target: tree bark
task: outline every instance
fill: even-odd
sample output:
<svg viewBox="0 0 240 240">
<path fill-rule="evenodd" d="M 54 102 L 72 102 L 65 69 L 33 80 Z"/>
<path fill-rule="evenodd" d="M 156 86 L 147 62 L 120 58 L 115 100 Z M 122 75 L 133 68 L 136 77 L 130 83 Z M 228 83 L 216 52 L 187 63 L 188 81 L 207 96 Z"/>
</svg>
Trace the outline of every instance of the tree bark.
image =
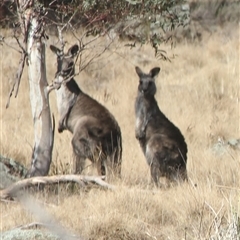
<svg viewBox="0 0 240 240">
<path fill-rule="evenodd" d="M 28 77 L 30 89 L 30 100 L 33 120 L 34 128 L 34 147 L 31 162 L 31 166 L 27 175 L 28 177 L 37 176 L 44 176 L 48 174 L 52 158 L 52 153 L 54 138 L 54 128 L 52 125 L 50 108 L 49 103 L 48 91 L 47 90 L 48 84 L 46 76 L 45 49 L 45 45 L 44 41 L 46 36 L 44 30 L 44 9 L 38 4 L 38 1 L 30 0 L 18 0 L 18 9 L 19 19 L 24 37 L 24 41 L 26 45 L 28 70 Z"/>
</svg>

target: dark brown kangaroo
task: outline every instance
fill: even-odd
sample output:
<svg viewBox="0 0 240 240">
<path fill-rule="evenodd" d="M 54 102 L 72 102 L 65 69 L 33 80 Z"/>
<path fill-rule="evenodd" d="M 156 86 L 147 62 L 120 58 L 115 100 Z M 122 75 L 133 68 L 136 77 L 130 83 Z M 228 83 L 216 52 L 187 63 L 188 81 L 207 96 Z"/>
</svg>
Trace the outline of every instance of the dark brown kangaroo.
<svg viewBox="0 0 240 240">
<path fill-rule="evenodd" d="M 157 102 L 155 98 L 156 91 L 155 78 L 161 70 L 158 67 L 154 68 L 146 75 L 138 66 L 135 69 L 139 77 L 138 94 L 135 103 L 136 126 L 135 131 L 135 135 L 139 142 L 147 161 L 148 165 L 150 166 L 151 176 L 156 186 L 159 186 L 159 179 L 161 176 L 166 177 L 169 181 L 187 180 L 187 173 L 186 169 L 187 157 L 187 146 L 183 136 L 178 128 L 171 122 L 167 118 L 161 111 L 158 106 Z"/>
<path fill-rule="evenodd" d="M 73 151 L 76 158 L 75 169 L 75 173 L 81 173 L 84 167 L 87 158 L 97 165 L 97 170 L 100 175 L 116 175 L 120 177 L 121 170 L 122 144 L 121 132 L 117 122 L 111 113 L 102 105 L 81 90 L 73 78 L 75 65 L 74 62 L 74 58 L 79 50 L 78 45 L 73 45 L 66 54 L 56 47 L 51 44 L 50 48 L 57 56 L 57 70 L 53 84 L 53 88 L 57 89 L 56 93 L 57 97 L 57 104 L 60 117 L 58 131 L 61 132 L 66 129 L 70 131 L 73 135 L 72 142 Z"/>
</svg>

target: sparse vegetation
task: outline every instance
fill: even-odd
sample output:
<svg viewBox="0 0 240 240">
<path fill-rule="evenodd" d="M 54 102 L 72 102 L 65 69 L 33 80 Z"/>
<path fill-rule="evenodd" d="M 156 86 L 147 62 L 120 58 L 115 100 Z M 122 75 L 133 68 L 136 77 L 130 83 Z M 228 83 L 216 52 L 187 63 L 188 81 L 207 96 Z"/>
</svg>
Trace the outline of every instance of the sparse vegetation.
<svg viewBox="0 0 240 240">
<path fill-rule="evenodd" d="M 55 194 L 46 190 L 35 195 L 38 201 L 43 202 L 46 209 L 67 229 L 88 239 L 110 239 L 205 240 L 238 240 L 240 232 L 240 146 L 236 140 L 240 138 L 239 123 L 240 114 L 239 97 L 239 33 L 235 25 L 230 29 L 218 27 L 212 35 L 205 32 L 203 42 L 191 44 L 182 42 L 172 49 L 168 46 L 160 46 L 167 52 L 171 62 L 157 60 L 151 47 L 147 45 L 137 46 L 131 49 L 124 47 L 124 42 L 115 42 L 112 46 L 112 50 L 105 53 L 100 60 L 87 67 L 76 79 L 79 85 L 91 95 L 109 108 L 116 118 L 122 130 L 123 144 L 122 179 L 114 183 L 118 187 L 118 191 L 105 191 L 95 188 L 85 191 L 81 189 L 73 194 L 64 189 Z M 140 65 L 144 71 L 160 65 L 162 71 L 156 82 L 158 90 L 156 97 L 161 108 L 171 121 L 177 125 L 185 137 L 188 147 L 188 161 L 187 166 L 189 183 L 169 188 L 155 189 L 149 184 L 150 180 L 149 169 L 134 134 L 134 103 L 138 81 L 135 71 L 135 65 Z M 1 128 L 0 147 L 1 154 L 19 160 L 23 165 L 28 166 L 32 150 L 33 128 L 28 93 L 27 74 L 25 70 L 17 99 L 12 99 L 9 110 L 4 108 L 18 64 L 19 54 L 0 44 L 0 83 L 1 99 L 0 124 Z M 55 141 L 50 175 L 57 173 L 68 173 L 72 161 L 71 134 L 65 132 L 61 134 L 55 133 Z M 19 203 L 1 202 L 0 232 L 6 231 L 37 220 L 37 216 L 29 215 Z M 54 57 L 47 49 L 47 74 L 49 82 L 53 79 L 56 67 Z M 58 117 L 54 92 L 50 97 L 51 108 L 58 122 Z M 67 47 L 75 43 L 72 34 L 66 35 Z M 47 44 L 57 44 L 57 38 L 51 35 Z M 90 166 L 85 169 L 85 174 L 94 174 Z M 14 47 L 14 42 L 10 37 L 4 40 Z"/>
</svg>

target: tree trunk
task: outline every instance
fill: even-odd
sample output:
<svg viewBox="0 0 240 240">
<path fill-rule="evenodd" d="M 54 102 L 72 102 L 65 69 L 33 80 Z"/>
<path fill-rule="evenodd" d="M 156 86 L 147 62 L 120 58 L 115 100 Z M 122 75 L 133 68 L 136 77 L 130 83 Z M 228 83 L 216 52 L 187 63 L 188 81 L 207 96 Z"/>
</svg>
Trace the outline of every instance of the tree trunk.
<svg viewBox="0 0 240 240">
<path fill-rule="evenodd" d="M 32 114 L 34 126 L 34 147 L 31 162 L 31 167 L 28 172 L 27 177 L 37 176 L 44 176 L 48 174 L 52 158 L 52 153 L 54 138 L 54 128 L 52 125 L 47 86 L 48 86 L 46 75 L 45 50 L 45 45 L 44 40 L 45 36 L 44 29 L 44 11 L 36 1 L 32 0 L 18 0 L 18 7 L 19 19 L 22 25 L 22 30 L 25 40 L 27 53 L 28 75 L 30 90 L 30 98 Z"/>
</svg>

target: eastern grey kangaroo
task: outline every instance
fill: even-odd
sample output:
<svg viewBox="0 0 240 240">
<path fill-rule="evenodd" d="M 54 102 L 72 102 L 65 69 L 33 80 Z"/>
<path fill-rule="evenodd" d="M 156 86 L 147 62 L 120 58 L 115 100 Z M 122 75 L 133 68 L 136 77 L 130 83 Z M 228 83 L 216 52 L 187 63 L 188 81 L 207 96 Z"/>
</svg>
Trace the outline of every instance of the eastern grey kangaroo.
<svg viewBox="0 0 240 240">
<path fill-rule="evenodd" d="M 160 186 L 159 179 L 161 177 L 166 177 L 169 181 L 187 180 L 187 173 L 186 169 L 187 159 L 187 146 L 183 136 L 178 128 L 171 122 L 168 119 L 161 111 L 155 98 L 156 90 L 155 78 L 160 71 L 159 67 L 154 68 L 147 74 L 142 71 L 139 67 L 135 67 L 136 72 L 139 77 L 138 94 L 135 103 L 135 112 L 136 118 L 135 135 L 139 142 L 145 156 L 148 164 L 150 167 L 151 176 L 156 186 Z"/>
<path fill-rule="evenodd" d="M 102 105 L 81 90 L 74 79 L 75 69 L 74 57 L 76 56 L 79 50 L 78 45 L 73 45 L 65 55 L 63 51 L 52 45 L 49 47 L 57 56 L 57 71 L 55 75 L 55 79 L 52 85 L 56 89 L 58 112 L 59 110 L 60 117 L 58 131 L 61 132 L 66 129 L 70 131 L 73 135 L 72 142 L 73 151 L 76 159 L 75 166 L 75 173 L 81 173 L 84 167 L 87 158 L 97 165 L 98 174 L 103 175 L 114 175 L 120 177 L 121 171 L 122 147 L 122 141 L 120 127 L 112 114 Z"/>
</svg>

